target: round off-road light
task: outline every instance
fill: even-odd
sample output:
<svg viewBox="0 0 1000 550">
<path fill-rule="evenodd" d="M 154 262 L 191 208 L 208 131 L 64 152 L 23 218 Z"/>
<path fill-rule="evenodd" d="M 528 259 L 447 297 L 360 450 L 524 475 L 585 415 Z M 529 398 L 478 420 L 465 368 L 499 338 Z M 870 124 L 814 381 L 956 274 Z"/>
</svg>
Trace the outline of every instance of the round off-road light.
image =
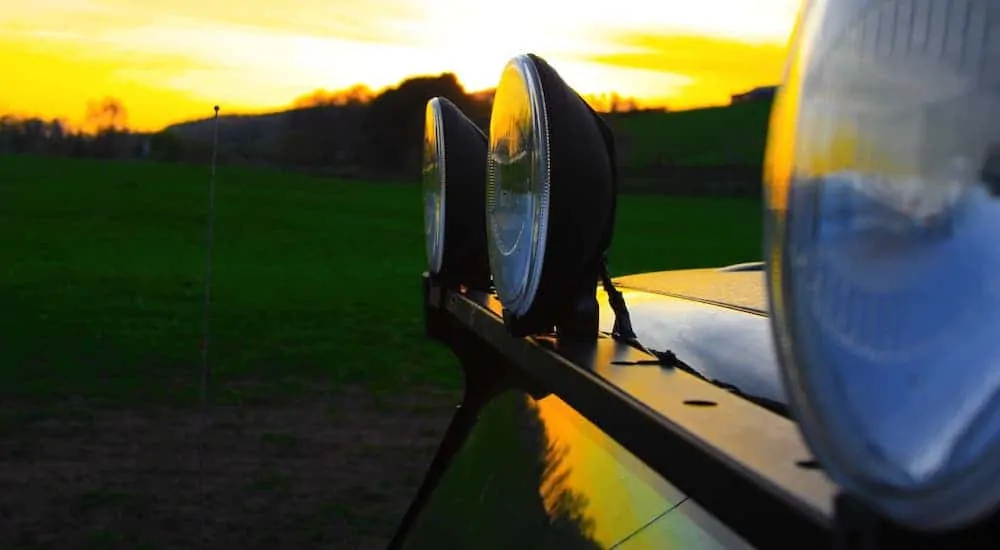
<svg viewBox="0 0 1000 550">
<path fill-rule="evenodd" d="M 997 181 L 997 145 L 1000 141 L 1000 3 L 985 1 L 944 0 L 930 3 L 812 0 L 800 14 L 785 81 L 773 108 L 766 163 L 768 281 L 776 340 L 791 404 L 805 438 L 830 476 L 848 491 L 895 521 L 915 529 L 939 531 L 962 527 L 995 511 L 1000 499 L 1000 277 L 1000 203 L 991 193 Z"/>
<path fill-rule="evenodd" d="M 489 262 L 486 247 L 486 237 L 484 176 L 486 168 L 486 135 L 450 101 L 442 97 L 436 97 L 427 102 L 423 152 L 423 172 L 422 179 L 425 239 L 429 274 L 444 284 L 450 286 L 462 285 L 479 290 L 487 290 L 490 286 Z"/>
<path fill-rule="evenodd" d="M 597 337 L 596 289 L 603 258 L 611 239 L 615 206 L 615 184 L 613 139 L 607 126 L 579 95 L 568 86 L 548 63 L 531 53 L 514 58 L 506 65 L 495 94 L 489 133 L 486 197 L 489 259 L 497 294 L 504 308 L 504 318 L 510 332 L 517 336 L 546 333 L 555 329 L 562 339 L 585 339 Z"/>
</svg>

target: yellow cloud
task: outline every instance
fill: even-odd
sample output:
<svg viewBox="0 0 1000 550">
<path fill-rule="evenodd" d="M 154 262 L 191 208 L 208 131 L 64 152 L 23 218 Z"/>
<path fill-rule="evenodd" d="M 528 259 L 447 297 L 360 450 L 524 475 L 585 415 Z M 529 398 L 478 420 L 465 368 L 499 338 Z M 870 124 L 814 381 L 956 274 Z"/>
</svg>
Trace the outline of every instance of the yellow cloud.
<svg viewBox="0 0 1000 550">
<path fill-rule="evenodd" d="M 627 68 L 678 75 L 686 78 L 689 84 L 674 92 L 671 103 L 675 106 L 686 106 L 690 104 L 727 103 L 731 94 L 757 86 L 777 84 L 781 79 L 786 59 L 787 46 L 782 42 L 766 43 L 753 43 L 741 40 L 706 36 L 684 35 L 660 35 L 644 33 L 613 35 L 608 40 L 629 51 L 587 56 L 587 61 L 615 68 Z M 668 99 L 662 95 L 659 99 Z"/>
<path fill-rule="evenodd" d="M 119 55 L 92 56 L 85 50 L 79 51 L 67 46 L 64 40 L 25 43 L 0 37 L 0 66 L 16 67 L 15 83 L 0 92 L 0 107 L 4 113 L 12 113 L 24 116 L 59 117 L 78 127 L 83 125 L 87 102 L 109 96 L 123 99 L 129 112 L 130 125 L 143 130 L 156 129 L 177 119 L 178 114 L 197 112 L 203 108 L 203 103 L 189 94 L 123 78 L 120 74 L 121 64 L 130 62 L 135 67 L 190 67 L 195 65 L 190 59 L 168 55 L 150 56 L 139 56 L 125 52 Z"/>
<path fill-rule="evenodd" d="M 121 97 L 129 110 L 131 123 L 142 129 L 154 129 L 193 115 L 190 107 L 223 103 L 228 111 L 250 111 L 284 105 L 303 92 L 318 86 L 345 87 L 360 81 L 380 86 L 397 83 L 398 79 L 383 67 L 411 61 L 420 54 L 402 46 L 376 43 L 367 45 L 364 56 L 351 55 L 361 47 L 357 42 L 304 35 L 262 31 L 256 28 L 188 21 L 164 20 L 153 25 L 110 30 L 99 34 L 43 30 L 15 30 L 0 36 L 0 64 L 16 68 L 17 85 L 0 90 L 0 97 L 18 113 L 65 117 L 78 123 L 87 100 L 107 96 Z"/>
<path fill-rule="evenodd" d="M 145 28 L 162 24 L 167 27 L 190 23 L 200 26 L 236 26 L 267 33 L 276 31 L 335 37 L 346 40 L 386 43 L 411 43 L 409 30 L 422 19 L 420 6 L 408 0 L 380 0 L 361 3 L 350 0 L 287 0 L 280 2 L 248 0 L 239 4 L 201 0 L 171 0 L 168 8 L 154 2 L 136 2 L 132 0 L 34 0 L 4 7 L 0 17 L 4 29 L 11 29 L 13 25 L 34 29 L 72 29 L 84 33 Z"/>
</svg>

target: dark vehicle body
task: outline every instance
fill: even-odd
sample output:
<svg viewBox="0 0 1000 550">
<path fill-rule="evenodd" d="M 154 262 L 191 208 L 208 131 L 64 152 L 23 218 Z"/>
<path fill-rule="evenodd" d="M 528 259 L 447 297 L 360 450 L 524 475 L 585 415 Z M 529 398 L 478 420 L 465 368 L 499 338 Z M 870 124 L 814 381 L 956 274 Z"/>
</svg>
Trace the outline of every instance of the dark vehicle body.
<svg viewBox="0 0 1000 550">
<path fill-rule="evenodd" d="M 550 337 L 511 337 L 501 319 L 501 306 L 495 295 L 462 289 L 449 290 L 422 276 L 427 336 L 451 348 L 463 370 L 466 390 L 437 453 L 389 547 L 407 549 L 579 548 L 594 549 L 704 548 L 992 548 L 1000 537 L 1000 515 L 959 531 L 930 534 L 901 528 L 844 492 L 827 477 L 807 447 L 788 408 L 771 331 L 764 264 L 750 263 L 715 269 L 696 269 L 639 274 L 615 279 L 628 304 L 641 347 L 610 337 L 614 316 L 604 290 L 598 289 L 601 334 L 595 342 L 561 343 Z"/>
<path fill-rule="evenodd" d="M 428 335 L 449 346 L 460 360 L 466 379 L 466 393 L 438 454 L 391 547 L 398 548 L 736 548 L 814 543 L 827 536 L 835 490 L 814 461 L 786 412 L 770 331 L 763 267 L 758 263 L 721 268 L 641 274 L 616 280 L 628 301 L 635 330 L 652 354 L 606 336 L 614 317 L 603 292 L 599 292 L 602 335 L 595 344 L 558 345 L 554 339 L 509 337 L 501 321 L 499 304 L 493 295 L 444 290 L 425 277 L 425 303 Z"/>
</svg>

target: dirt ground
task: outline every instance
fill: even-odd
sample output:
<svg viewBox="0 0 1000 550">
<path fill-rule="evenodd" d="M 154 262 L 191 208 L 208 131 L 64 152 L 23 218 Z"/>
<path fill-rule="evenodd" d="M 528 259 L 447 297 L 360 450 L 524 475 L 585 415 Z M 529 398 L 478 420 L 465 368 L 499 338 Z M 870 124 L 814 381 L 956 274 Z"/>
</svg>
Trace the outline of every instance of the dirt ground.
<svg viewBox="0 0 1000 550">
<path fill-rule="evenodd" d="M 68 404 L 56 410 L 6 403 L 0 407 L 0 548 L 302 548 L 383 549 L 417 488 L 460 396 L 428 389 L 386 399 L 355 388 L 303 403 L 236 408 L 119 410 L 95 409 L 82 402 Z"/>
</svg>

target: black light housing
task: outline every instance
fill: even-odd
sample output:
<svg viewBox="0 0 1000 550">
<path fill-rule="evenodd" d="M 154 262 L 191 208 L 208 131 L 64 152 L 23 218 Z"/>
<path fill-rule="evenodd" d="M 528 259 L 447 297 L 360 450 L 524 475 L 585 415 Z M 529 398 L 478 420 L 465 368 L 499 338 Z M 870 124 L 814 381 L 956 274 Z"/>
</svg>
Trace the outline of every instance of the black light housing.
<svg viewBox="0 0 1000 550">
<path fill-rule="evenodd" d="M 487 168 L 488 176 L 486 197 L 489 258 L 497 294 L 504 307 L 504 322 L 514 337 L 555 332 L 561 340 L 594 340 L 598 334 L 597 284 L 604 271 L 606 253 L 612 239 L 616 201 L 616 177 L 613 135 L 601 117 L 539 56 L 528 54 L 513 58 L 505 68 L 495 95 L 490 127 Z"/>
<path fill-rule="evenodd" d="M 435 97 L 427 102 L 423 150 L 423 191 L 425 239 L 429 273 L 438 283 L 448 287 L 464 286 L 471 289 L 486 291 L 491 287 L 488 256 L 486 245 L 486 231 L 484 175 L 486 170 L 487 140 L 485 134 L 449 100 L 443 97 Z"/>
</svg>

